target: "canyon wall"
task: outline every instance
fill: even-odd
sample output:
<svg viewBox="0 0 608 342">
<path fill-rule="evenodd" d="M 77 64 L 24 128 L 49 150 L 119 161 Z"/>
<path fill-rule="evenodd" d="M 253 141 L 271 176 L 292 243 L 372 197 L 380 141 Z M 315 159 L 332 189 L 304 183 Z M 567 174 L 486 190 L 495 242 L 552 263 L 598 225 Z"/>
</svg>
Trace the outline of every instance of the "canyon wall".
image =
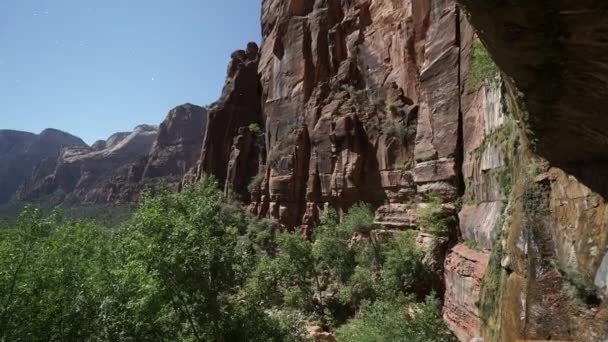
<svg viewBox="0 0 608 342">
<path fill-rule="evenodd" d="M 67 133 L 53 129 L 47 129 L 39 134 L 8 130 L 0 130 L 0 205 L 9 201 L 22 183 L 28 178 L 34 168 L 44 159 L 56 157 L 63 147 L 72 146 L 86 146 L 86 144 L 80 139 Z"/>
<path fill-rule="evenodd" d="M 417 229 L 421 247 L 427 251 L 426 263 L 436 274 L 435 284 L 428 285 L 444 294 L 444 319 L 460 340 L 513 341 L 517 339 L 599 341 L 608 338 L 606 305 L 608 222 L 605 199 L 606 182 L 602 180 L 606 139 L 602 109 L 603 97 L 605 16 L 598 16 L 605 7 L 598 2 L 585 1 L 561 7 L 538 0 L 516 5 L 515 1 L 481 2 L 462 0 L 464 8 L 449 0 L 376 1 L 372 0 L 263 0 L 262 5 L 262 46 L 253 44 L 232 54 L 222 98 L 210 108 L 206 133 L 199 161 L 182 182 L 187 184 L 207 174 L 214 175 L 227 192 L 238 194 L 254 215 L 274 218 L 286 228 L 310 234 L 322 211 L 332 206 L 342 213 L 359 200 L 374 205 L 377 222 L 387 229 Z M 455 223 L 444 237 L 417 222 L 417 215 L 437 196 L 442 199 L 441 211 Z"/>
<path fill-rule="evenodd" d="M 201 134 L 206 127 L 207 113 L 205 108 L 190 104 L 185 104 L 172 109 L 160 126 L 140 125 L 131 132 L 122 132 L 113 134 L 106 140 L 97 141 L 90 147 L 85 144 L 64 147 L 54 155 L 40 161 L 13 196 L 14 200 L 24 202 L 41 202 L 46 204 L 87 205 L 95 204 L 108 205 L 121 205 L 135 202 L 146 187 L 160 181 L 166 183 L 175 190 L 179 190 L 183 176 L 197 163 L 202 146 L 203 138 Z"/>
</svg>

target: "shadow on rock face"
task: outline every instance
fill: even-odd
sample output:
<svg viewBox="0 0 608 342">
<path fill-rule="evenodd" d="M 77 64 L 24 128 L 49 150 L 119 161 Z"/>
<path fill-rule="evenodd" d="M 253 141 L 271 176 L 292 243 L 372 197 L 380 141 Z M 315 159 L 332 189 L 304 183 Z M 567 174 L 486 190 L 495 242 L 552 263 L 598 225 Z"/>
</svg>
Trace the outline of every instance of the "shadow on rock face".
<svg viewBox="0 0 608 342">
<path fill-rule="evenodd" d="M 586 186 L 591 190 L 601 196 L 604 200 L 608 200 L 608 162 L 602 161 L 595 162 L 591 161 L 592 162 L 567 163 L 562 165 L 557 165 L 567 173 L 575 177 L 580 182 Z"/>
</svg>

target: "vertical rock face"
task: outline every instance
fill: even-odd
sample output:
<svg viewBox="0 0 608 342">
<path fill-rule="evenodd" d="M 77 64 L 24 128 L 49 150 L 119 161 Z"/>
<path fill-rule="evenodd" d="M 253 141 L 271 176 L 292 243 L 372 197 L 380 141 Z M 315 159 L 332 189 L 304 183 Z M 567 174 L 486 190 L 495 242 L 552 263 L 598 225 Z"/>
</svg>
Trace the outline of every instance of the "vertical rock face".
<svg viewBox="0 0 608 342">
<path fill-rule="evenodd" d="M 477 306 L 477 302 L 480 297 L 481 286 L 482 280 L 487 268 L 488 260 L 487 254 L 471 250 L 461 243 L 452 249 L 446 258 L 445 263 L 446 274 L 445 272 L 446 290 L 444 308 L 444 318 L 458 338 L 462 341 L 469 341 L 473 338 L 479 336 L 481 329 L 481 322 L 479 310 Z"/>
<path fill-rule="evenodd" d="M 465 158 L 463 171 L 466 182 L 466 197 L 480 202 L 465 207 L 460 215 L 462 234 L 485 248 L 490 248 L 487 237 L 500 237 L 500 243 L 494 243 L 490 264 L 485 279 L 481 299 L 484 322 L 482 333 L 489 340 L 511 341 L 516 339 L 602 341 L 608 338 L 608 307 L 606 303 L 606 253 L 608 234 L 606 165 L 606 120 L 601 111 L 605 101 L 605 87 L 600 85 L 608 76 L 605 64 L 606 5 L 596 1 L 560 2 L 527 1 L 514 5 L 509 1 L 490 3 L 460 0 L 496 63 L 508 78 L 497 87 L 487 86 L 482 100 L 463 101 Z M 467 136 L 467 127 L 486 122 L 494 128 L 494 132 Z M 496 212 L 497 202 L 502 199 L 508 205 Z M 529 20 L 530 16 L 543 12 L 543 20 Z M 473 147 L 471 158 L 467 159 L 468 146 Z M 499 220 L 493 219 L 498 211 Z"/>
<path fill-rule="evenodd" d="M 223 95 L 209 112 L 209 121 L 198 167 L 184 178 L 185 184 L 205 174 L 213 174 L 227 190 L 239 193 L 254 214 L 276 218 L 285 228 L 299 228 L 308 235 L 322 211 L 331 206 L 343 212 L 358 200 L 373 204 L 378 223 L 392 228 L 421 230 L 418 241 L 424 249 L 432 238 L 417 222 L 418 208 L 426 208 L 427 195 L 438 194 L 443 200 L 442 211 L 457 216 L 459 223 L 437 260 L 427 260 L 444 292 L 444 319 L 462 341 L 483 337 L 490 341 L 528 339 L 599 341 L 608 337 L 607 274 L 608 217 L 606 213 L 606 121 L 599 112 L 606 98 L 601 85 L 605 78 L 605 6 L 591 0 L 574 3 L 534 1 L 513 5 L 514 1 L 482 2 L 462 0 L 463 9 L 451 0 L 374 1 L 366 0 L 263 0 L 262 5 L 262 46 L 233 54 Z M 482 40 L 492 53 L 483 61 Z M 547 12 L 541 21 L 526 19 Z M 503 73 L 491 70 L 494 66 L 493 56 Z M 478 37 L 469 21 L 481 32 Z"/>
<path fill-rule="evenodd" d="M 227 71 L 227 79 L 220 99 L 209 108 L 208 120 L 204 136 L 204 142 L 199 164 L 196 173 L 196 178 L 200 178 L 204 174 L 214 175 L 220 183 L 242 194 L 246 194 L 247 180 L 258 172 L 257 158 L 254 154 L 261 146 L 252 146 L 253 139 L 252 132 L 249 132 L 250 125 L 262 126 L 262 117 L 260 100 L 261 88 L 257 71 L 259 59 L 258 46 L 254 43 L 248 43 L 246 50 L 238 50 L 233 53 Z M 189 175 L 186 180 L 193 179 Z"/>
<path fill-rule="evenodd" d="M 528 123 L 534 132 L 537 142 L 536 151 L 553 164 L 562 166 L 571 163 L 597 161 L 605 162 L 608 155 L 608 120 L 603 112 L 608 100 L 608 91 L 604 85 L 608 79 L 608 57 L 605 53 L 605 43 L 608 33 L 605 2 L 593 0 L 550 2 L 534 0 L 524 2 L 514 1 L 504 1 L 489 3 L 471 0 L 459 0 L 470 13 L 471 21 L 479 31 L 494 59 L 503 71 L 512 78 L 519 91 L 526 95 L 523 100 L 532 119 Z M 542 20 L 530 20 L 529 15 L 544 13 Z"/>
<path fill-rule="evenodd" d="M 56 156 L 63 147 L 70 146 L 86 146 L 86 144 L 80 139 L 67 133 L 52 129 L 46 129 L 38 135 L 25 132 L 6 130 L 0 130 L 0 205 L 10 200 L 19 187 L 26 178 L 30 176 L 34 168 L 44 159 Z"/>
<path fill-rule="evenodd" d="M 140 177 L 136 177 L 134 169 L 131 177 L 140 179 L 130 179 L 138 182 L 157 178 L 161 178 L 171 183 L 179 183 L 184 175 L 195 165 L 202 147 L 203 138 L 201 132 L 205 130 L 207 119 L 207 112 L 206 108 L 187 103 L 171 110 L 159 127 L 158 135 L 148 155 L 133 169 L 141 168 Z"/>
<path fill-rule="evenodd" d="M 358 201 L 370 202 L 375 208 L 378 222 L 392 228 L 416 228 L 418 202 L 425 202 L 427 194 L 437 193 L 447 202 L 454 201 L 464 190 L 462 182 L 463 145 L 461 59 L 470 57 L 463 49 L 471 45 L 474 30 L 468 25 L 468 34 L 461 37 L 461 25 L 467 25 L 454 1 L 429 0 L 397 2 L 385 1 L 288 1 L 266 0 L 262 2 L 262 25 L 263 41 L 259 58 L 240 52 L 233 54 L 223 95 L 211 109 L 198 174 L 213 174 L 224 187 L 245 195 L 252 213 L 275 218 L 287 228 L 299 228 L 308 235 L 324 209 L 332 206 L 342 212 Z M 479 337 L 481 322 L 475 307 L 487 254 L 469 251 L 467 255 L 479 256 L 477 271 L 473 276 L 465 272 L 457 261 L 426 260 L 441 284 L 445 274 L 450 283 L 433 285 L 437 289 L 449 287 L 449 309 L 458 309 L 467 321 L 467 327 L 460 327 L 457 317 L 448 322 L 464 337 Z M 264 131 L 265 145 L 255 147 L 249 125 L 253 123 L 260 124 Z M 420 232 L 419 242 L 423 248 L 433 245 L 428 232 Z M 459 260 L 467 249 L 462 245 L 461 255 L 455 251 L 447 258 Z M 446 204 L 446 213 L 451 216 L 456 212 L 453 205 Z M 497 235 L 490 232 L 485 236 L 489 246 Z M 249 186 L 244 181 L 257 174 Z M 469 127 L 471 136 L 478 127 Z"/>
<path fill-rule="evenodd" d="M 299 228 L 308 235 L 324 209 L 333 207 L 343 212 L 356 202 L 365 201 L 375 206 L 378 223 L 395 228 L 416 228 L 417 202 L 426 202 L 426 196 L 436 192 L 447 202 L 454 201 L 463 191 L 461 166 L 463 161 L 461 99 L 461 59 L 469 57 L 461 51 L 472 39 L 472 33 L 462 39 L 460 11 L 454 2 L 449 0 L 383 1 L 340 1 L 336 0 L 298 1 L 263 0 L 262 5 L 262 27 L 263 41 L 260 52 L 235 51 L 229 66 L 226 85 L 219 101 L 211 107 L 197 176 L 213 174 L 227 190 L 231 189 L 243 195 L 252 213 L 275 218 L 287 228 Z M 446 263 L 442 260 L 427 260 L 441 282 L 445 271 L 455 286 L 450 287 L 450 296 L 462 296 L 467 281 L 454 263 Z M 477 314 L 471 314 L 465 335 L 478 336 L 480 324 Z M 465 312 L 474 311 L 476 291 L 464 301 L 451 301 L 453 307 L 462 305 Z M 264 130 L 264 146 L 255 145 L 251 124 L 259 124 Z M 431 245 L 432 236 L 421 232 L 419 239 L 422 247 Z M 455 205 L 445 204 L 447 215 L 455 215 Z M 475 276 L 477 289 L 480 276 L 478 271 Z M 183 182 L 193 179 L 189 174 Z"/>
</svg>

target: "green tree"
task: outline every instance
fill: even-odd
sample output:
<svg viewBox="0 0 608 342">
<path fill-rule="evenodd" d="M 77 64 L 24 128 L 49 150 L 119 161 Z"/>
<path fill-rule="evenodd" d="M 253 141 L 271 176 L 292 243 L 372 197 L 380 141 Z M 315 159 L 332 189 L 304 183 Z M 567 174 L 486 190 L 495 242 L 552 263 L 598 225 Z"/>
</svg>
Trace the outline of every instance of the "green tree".
<svg viewBox="0 0 608 342">
<path fill-rule="evenodd" d="M 424 303 L 416 303 L 409 297 L 397 297 L 390 300 L 378 301 L 364 305 L 358 317 L 339 328 L 336 332 L 337 340 L 343 342 L 380 342 L 384 341 L 405 342 L 440 342 L 455 341 L 454 337 L 447 328 L 441 317 L 440 302 L 435 296 L 429 296 Z"/>
<path fill-rule="evenodd" d="M 46 217 L 39 210 L 28 208 L 18 218 L 14 228 L 0 232 L 0 340 L 15 341 L 41 341 L 56 340 L 67 341 L 88 340 L 98 332 L 100 328 L 98 317 L 110 280 L 110 271 L 114 265 L 113 250 L 113 240 L 111 232 L 89 223 L 79 222 L 65 222 L 58 212 Z"/>
<path fill-rule="evenodd" d="M 283 340 L 290 332 L 281 331 L 275 319 L 267 315 L 256 304 L 241 300 L 238 295 L 251 269 L 253 256 L 243 238 L 248 226 L 248 218 L 243 211 L 224 197 L 213 180 L 207 178 L 181 193 L 163 192 L 156 196 L 144 195 L 140 207 L 127 227 L 123 241 L 124 250 L 122 263 L 128 267 L 120 280 L 121 288 L 128 293 L 137 292 L 130 300 L 117 302 L 117 312 L 132 312 L 138 319 L 133 323 L 129 320 L 118 320 L 115 335 L 127 335 L 142 328 L 132 339 L 161 335 L 173 340 L 216 341 L 246 340 L 250 341 Z M 129 289 L 131 280 L 135 282 L 135 288 Z"/>
<path fill-rule="evenodd" d="M 431 279 L 429 273 L 425 268 L 422 262 L 424 254 L 416 245 L 417 231 L 406 231 L 398 234 L 394 239 L 389 242 L 384 254 L 385 258 L 382 275 L 382 289 L 386 292 L 388 296 L 403 295 L 415 292 L 415 285 L 419 285 Z"/>
</svg>

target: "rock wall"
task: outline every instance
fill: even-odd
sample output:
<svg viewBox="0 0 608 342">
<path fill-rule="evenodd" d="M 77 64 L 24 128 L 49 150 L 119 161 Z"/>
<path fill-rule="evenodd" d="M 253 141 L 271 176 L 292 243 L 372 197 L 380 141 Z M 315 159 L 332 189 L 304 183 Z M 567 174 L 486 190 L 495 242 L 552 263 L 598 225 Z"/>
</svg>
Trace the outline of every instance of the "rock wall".
<svg viewBox="0 0 608 342">
<path fill-rule="evenodd" d="M 501 123 L 495 133 L 488 136 L 477 151 L 477 161 L 465 162 L 463 170 L 467 178 L 467 165 L 472 165 L 472 186 L 467 186 L 465 196 L 478 202 L 473 206 L 478 209 L 465 208 L 461 214 L 461 227 L 463 234 L 476 239 L 479 245 L 490 247 L 485 241 L 485 236 L 497 236 L 482 287 L 480 302 L 483 336 L 489 341 L 542 340 L 603 341 L 608 338 L 608 312 L 606 302 L 606 262 L 608 231 L 608 218 L 606 214 L 606 190 L 605 121 L 602 114 L 605 87 L 599 85 L 606 77 L 604 46 L 606 27 L 605 5 L 597 1 L 563 2 L 528 1 L 515 5 L 510 2 L 485 3 L 463 0 L 461 2 L 494 60 L 505 76 L 497 91 L 486 91 L 486 98 L 497 98 L 485 110 L 491 119 L 492 124 Z M 494 208 L 478 208 L 500 198 L 504 203 L 497 220 Z M 486 228 L 488 221 L 499 223 L 491 230 Z M 544 13 L 541 20 L 530 20 L 539 13 Z"/>
<path fill-rule="evenodd" d="M 133 165 L 131 165 L 126 179 L 115 186 L 112 197 L 114 201 L 134 201 L 145 187 L 161 180 L 176 190 L 180 190 L 183 178 L 197 163 L 203 143 L 203 136 L 207 123 L 207 108 L 187 103 L 171 109 L 165 119 L 160 125 L 156 139 L 147 153 Z"/>
<path fill-rule="evenodd" d="M 483 100 L 494 101 L 501 90 L 465 89 L 466 63 L 474 32 L 462 16 L 455 2 L 436 0 L 412 1 L 290 1 L 264 0 L 262 4 L 262 45 L 260 50 L 237 51 L 232 56 L 222 97 L 210 110 L 206 135 L 196 176 L 214 175 L 226 189 L 239 193 L 253 214 L 275 218 L 287 229 L 298 229 L 309 235 L 322 211 L 331 206 L 342 213 L 359 201 L 371 203 L 376 210 L 377 222 L 392 229 L 420 229 L 419 244 L 429 252 L 426 262 L 436 275 L 432 288 L 446 290 L 446 319 L 462 339 L 480 336 L 481 320 L 475 307 L 489 252 L 476 252 L 461 244 L 444 259 L 448 247 L 458 241 L 460 233 L 455 225 L 448 238 L 441 238 L 440 252 L 430 251 L 434 237 L 427 227 L 417 227 L 417 209 L 426 207 L 427 195 L 438 194 L 443 200 L 442 213 L 457 217 L 457 200 L 465 191 L 465 176 L 483 187 L 483 179 L 473 177 L 472 172 L 482 173 L 473 160 L 465 156 L 499 125 L 492 113 L 486 115 Z M 493 193 L 484 205 L 465 212 L 460 216 L 472 226 L 477 216 L 494 209 L 494 220 L 500 215 L 502 196 Z M 485 234 L 483 244 L 491 246 L 497 237 L 491 221 L 480 234 L 473 226 L 470 236 Z M 259 124 L 263 131 L 263 144 L 255 144 L 250 124 Z M 474 275 L 467 273 L 467 263 L 457 261 L 464 255 L 468 256 L 467 262 L 477 265 Z M 463 104 L 470 124 L 464 132 Z M 458 307 L 461 316 L 447 312 Z M 463 163 L 469 163 L 468 173 L 463 172 Z M 470 322 L 463 329 L 460 319 Z M 183 182 L 188 183 L 193 177 L 187 176 Z M 479 132 L 480 124 L 488 130 Z"/>
<path fill-rule="evenodd" d="M 47 129 L 37 135 L 25 132 L 6 130 L 0 130 L 0 205 L 8 202 L 14 195 L 18 188 L 31 174 L 34 168 L 43 160 L 47 158 L 57 156 L 63 147 L 72 146 L 86 146 L 86 144 L 80 139 L 67 133 L 53 129 Z"/>
<path fill-rule="evenodd" d="M 590 0 L 571 3 L 532 1 L 516 6 L 511 1 L 481 2 L 462 0 L 462 8 L 451 0 L 382 1 L 364 0 L 263 0 L 262 5 L 262 46 L 233 54 L 223 95 L 210 111 L 208 128 L 197 168 L 184 179 L 185 184 L 206 174 L 214 175 L 227 190 L 240 194 L 252 213 L 277 219 L 284 227 L 310 234 L 321 212 L 331 206 L 343 212 L 360 200 L 374 205 L 377 222 L 391 229 L 419 229 L 419 245 L 427 249 L 433 236 L 416 222 L 421 208 L 427 208 L 427 195 L 438 194 L 443 199 L 442 212 L 456 217 L 458 222 L 437 255 L 426 262 L 438 275 L 432 287 L 444 290 L 444 319 L 462 342 L 482 337 L 489 341 L 527 339 L 599 341 L 608 337 L 605 298 L 608 279 L 606 189 L 604 159 L 606 139 L 602 117 L 604 66 L 605 5 Z M 532 20 L 537 13 L 546 13 L 542 20 Z M 263 136 L 251 124 L 262 127 Z"/>
<path fill-rule="evenodd" d="M 248 58 L 247 52 L 235 53 L 229 68 L 228 77 L 222 98 L 212 107 L 198 175 L 212 174 L 224 184 L 249 197 L 251 211 L 261 216 L 272 216 L 288 227 L 299 227 L 309 231 L 326 205 L 345 210 L 358 201 L 369 202 L 393 214 L 393 220 L 398 220 L 399 205 L 430 192 L 439 192 L 451 200 L 461 192 L 459 168 L 461 162 L 460 143 L 460 94 L 459 71 L 460 57 L 459 12 L 454 2 L 446 1 L 414 1 L 403 4 L 386 1 L 267 1 L 262 2 L 262 22 L 263 42 L 259 58 Z M 241 156 L 259 155 L 258 162 L 241 169 L 245 180 L 259 174 L 249 192 L 243 189 L 247 185 L 230 180 L 230 165 L 236 164 L 231 155 L 234 150 Z M 246 133 L 250 123 L 259 123 L 264 129 L 264 147 L 251 152 L 237 148 L 236 139 Z M 408 213 L 401 212 L 404 221 Z"/>
</svg>

